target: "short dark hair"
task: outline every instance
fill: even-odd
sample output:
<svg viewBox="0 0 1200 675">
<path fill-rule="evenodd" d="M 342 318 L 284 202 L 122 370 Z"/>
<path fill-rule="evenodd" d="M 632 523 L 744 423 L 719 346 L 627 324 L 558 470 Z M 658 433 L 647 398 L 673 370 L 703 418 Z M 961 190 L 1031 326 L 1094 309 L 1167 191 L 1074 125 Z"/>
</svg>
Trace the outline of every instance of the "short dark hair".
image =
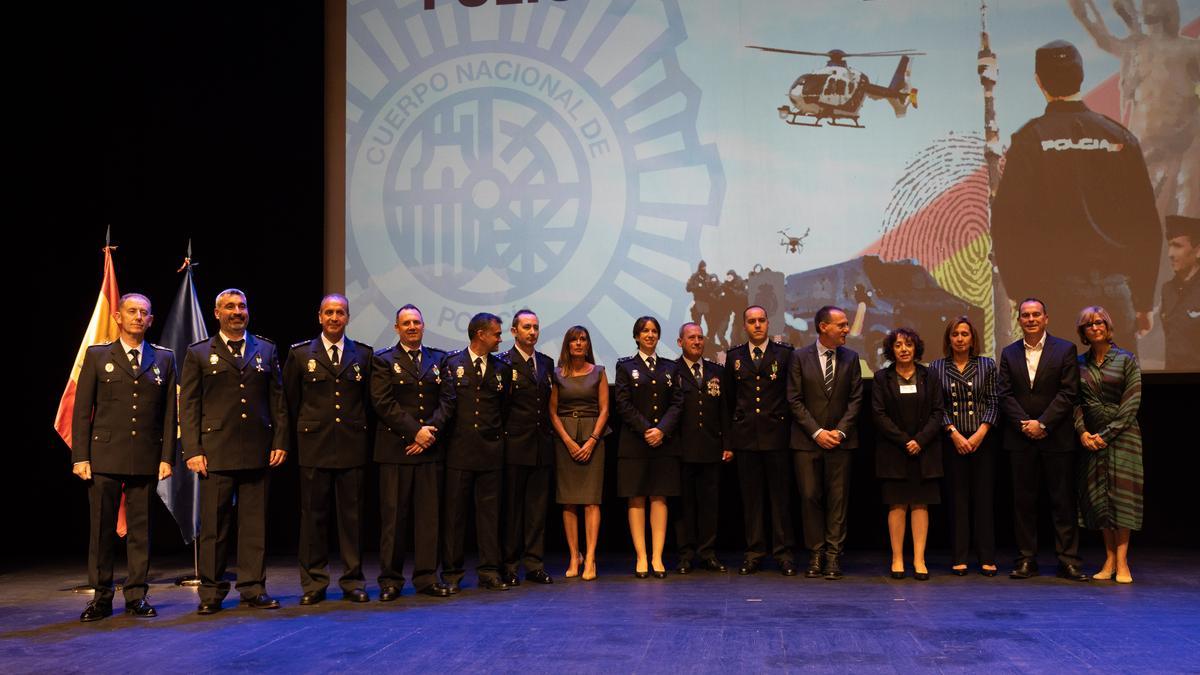
<svg viewBox="0 0 1200 675">
<path fill-rule="evenodd" d="M 659 333 L 661 338 L 662 331 L 660 323 L 654 316 L 640 316 L 635 322 L 632 333 L 635 341 L 647 324 L 653 323 L 656 329 Z"/>
<path fill-rule="evenodd" d="M 473 316 L 468 325 L 468 339 L 473 339 L 478 332 L 484 330 L 492 325 L 499 325 L 503 323 L 497 315 L 486 312 L 482 312 Z"/>
<path fill-rule="evenodd" d="M 397 309 L 395 319 L 398 321 L 399 314 L 404 311 L 408 311 L 409 310 L 417 312 L 421 317 L 423 323 L 423 314 L 419 308 L 413 304 L 409 303 L 404 305 Z"/>
<path fill-rule="evenodd" d="M 517 328 L 519 321 L 519 317 L 523 315 L 531 315 L 537 317 L 536 313 L 530 309 L 526 308 L 522 308 L 516 312 L 513 316 L 511 328 Z"/>
<path fill-rule="evenodd" d="M 221 298 L 227 295 L 240 295 L 248 304 L 248 298 L 245 292 L 239 289 L 230 287 L 218 293 L 214 301 L 214 307 L 219 307 Z"/>
<path fill-rule="evenodd" d="M 338 293 L 331 293 L 324 296 L 321 300 L 319 307 L 324 305 L 328 300 L 339 300 L 345 307 L 348 314 L 350 310 L 350 304 L 348 299 L 345 295 Z"/>
<path fill-rule="evenodd" d="M 979 337 L 978 332 L 973 324 L 967 316 L 963 315 L 952 319 L 947 323 L 944 334 L 943 351 L 945 357 L 950 358 L 953 353 L 951 345 L 951 334 L 956 327 L 960 324 L 966 324 L 970 332 L 972 341 L 969 353 L 972 358 L 980 354 Z"/>
<path fill-rule="evenodd" d="M 1020 312 L 1020 307 L 1028 303 L 1033 302 L 1037 302 L 1041 307 L 1043 315 L 1048 316 L 1048 310 L 1044 301 L 1038 298 L 1030 296 L 1024 299 L 1017 305 L 1018 315 Z"/>
<path fill-rule="evenodd" d="M 899 337 L 904 337 L 914 344 L 914 353 L 915 361 L 920 361 L 924 353 L 924 342 L 915 329 L 907 327 L 897 327 L 887 333 L 883 341 L 882 346 L 885 358 L 890 361 L 895 362 L 894 347 Z"/>
<path fill-rule="evenodd" d="M 830 323 L 831 317 L 833 311 L 838 311 L 846 314 L 845 310 L 840 307 L 833 305 L 827 305 L 820 308 L 816 313 L 814 319 L 814 326 L 818 332 L 819 328 L 822 323 Z"/>
<path fill-rule="evenodd" d="M 749 305 L 743 310 L 742 314 L 743 322 L 745 322 L 747 313 L 752 309 L 757 309 L 762 310 L 765 317 L 769 314 L 765 308 L 760 305 Z"/>
</svg>

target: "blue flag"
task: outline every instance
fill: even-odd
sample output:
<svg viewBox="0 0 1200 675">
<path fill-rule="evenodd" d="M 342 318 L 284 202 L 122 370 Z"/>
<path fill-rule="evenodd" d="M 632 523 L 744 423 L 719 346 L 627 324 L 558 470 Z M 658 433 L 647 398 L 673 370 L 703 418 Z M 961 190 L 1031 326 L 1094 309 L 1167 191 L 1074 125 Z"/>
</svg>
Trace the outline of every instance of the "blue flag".
<svg viewBox="0 0 1200 675">
<path fill-rule="evenodd" d="M 205 326 L 203 313 L 197 298 L 193 282 L 189 243 L 189 259 L 185 261 L 184 268 L 185 275 L 170 309 L 162 335 L 162 345 L 174 350 L 177 368 L 182 366 L 182 360 L 189 345 L 209 337 Z M 177 434 L 174 464 L 171 477 L 158 482 L 157 493 L 178 524 L 185 545 L 192 543 L 199 528 L 199 476 L 187 468 L 182 456 L 181 443 Z"/>
</svg>

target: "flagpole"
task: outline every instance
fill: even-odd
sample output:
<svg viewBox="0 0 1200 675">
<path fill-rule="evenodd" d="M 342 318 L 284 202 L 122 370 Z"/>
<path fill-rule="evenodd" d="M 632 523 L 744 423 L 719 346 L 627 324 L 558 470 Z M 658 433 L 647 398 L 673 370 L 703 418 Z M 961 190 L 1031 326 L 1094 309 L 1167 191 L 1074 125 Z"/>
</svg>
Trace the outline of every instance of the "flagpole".
<svg viewBox="0 0 1200 675">
<path fill-rule="evenodd" d="M 201 585 L 198 564 L 198 528 L 193 526 L 191 535 L 193 554 L 193 569 L 191 574 L 185 574 L 175 579 L 175 586 L 194 588 Z M 189 237 L 185 258 L 176 273 L 186 273 L 186 278 L 190 280 L 191 270 L 197 263 L 193 262 L 192 242 Z M 181 469 L 181 474 L 177 479 L 182 480 L 186 477 L 191 480 L 195 480 L 194 476 L 189 476 L 186 469 Z M 195 339 L 193 334 L 189 339 Z M 194 512 L 192 518 L 196 517 Z"/>
</svg>

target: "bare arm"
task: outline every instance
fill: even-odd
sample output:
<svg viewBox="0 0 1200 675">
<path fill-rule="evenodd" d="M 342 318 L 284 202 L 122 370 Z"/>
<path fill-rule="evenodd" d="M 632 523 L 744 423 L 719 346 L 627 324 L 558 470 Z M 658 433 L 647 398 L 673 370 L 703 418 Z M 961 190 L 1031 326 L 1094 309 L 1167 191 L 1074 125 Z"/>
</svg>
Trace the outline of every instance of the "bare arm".
<svg viewBox="0 0 1200 675">
<path fill-rule="evenodd" d="M 1093 0 L 1067 0 L 1068 5 L 1076 18 L 1101 49 L 1118 57 L 1123 49 L 1122 41 L 1114 37 L 1106 26 L 1100 13 Z M 1124 0 L 1114 0 L 1114 7 L 1132 31 L 1137 22 L 1132 21 L 1133 15 L 1128 13 L 1131 9 Z"/>
</svg>

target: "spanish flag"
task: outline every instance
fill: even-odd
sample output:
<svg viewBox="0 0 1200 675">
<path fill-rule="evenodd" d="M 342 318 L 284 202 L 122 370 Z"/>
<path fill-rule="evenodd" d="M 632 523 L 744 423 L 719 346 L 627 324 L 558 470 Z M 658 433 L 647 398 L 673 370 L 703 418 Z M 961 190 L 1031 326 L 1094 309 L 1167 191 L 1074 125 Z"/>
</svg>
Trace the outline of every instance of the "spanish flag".
<svg viewBox="0 0 1200 675">
<path fill-rule="evenodd" d="M 77 384 L 86 349 L 95 344 L 111 342 L 118 339 L 119 333 L 114 317 L 120 297 L 111 252 L 116 248 L 107 244 L 103 249 L 104 257 L 104 268 L 102 284 L 93 313 L 80 345 L 58 408 L 54 425 L 57 432 L 69 448 L 72 442 L 72 422 Z M 126 525 L 124 496 L 122 498 L 117 525 L 118 536 L 125 536 L 127 529 Z"/>
</svg>

